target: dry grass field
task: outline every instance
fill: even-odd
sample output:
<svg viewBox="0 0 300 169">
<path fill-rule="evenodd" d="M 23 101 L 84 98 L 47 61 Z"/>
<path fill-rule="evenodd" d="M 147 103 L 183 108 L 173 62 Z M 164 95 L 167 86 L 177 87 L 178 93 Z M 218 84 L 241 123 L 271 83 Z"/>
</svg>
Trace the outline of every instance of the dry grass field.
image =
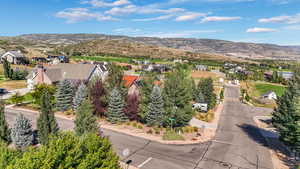
<svg viewBox="0 0 300 169">
<path fill-rule="evenodd" d="M 16 80 L 18 81 L 12 80 L 3 80 L 5 81 L 0 81 L 0 88 L 4 88 L 8 90 L 12 90 L 17 89 L 26 88 L 27 86 L 26 81 L 24 80 Z"/>
</svg>

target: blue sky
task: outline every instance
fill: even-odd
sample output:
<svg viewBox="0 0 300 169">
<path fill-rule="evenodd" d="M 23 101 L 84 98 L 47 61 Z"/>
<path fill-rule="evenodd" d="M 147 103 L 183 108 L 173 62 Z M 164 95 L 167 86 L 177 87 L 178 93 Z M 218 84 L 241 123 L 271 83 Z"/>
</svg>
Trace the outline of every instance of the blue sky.
<svg viewBox="0 0 300 169">
<path fill-rule="evenodd" d="M 185 37 L 218 39 L 247 42 L 270 43 L 285 45 L 300 45 L 300 0 L 158 0 L 50 0 L 2 0 L 0 8 L 0 36 L 9 36 L 32 33 L 98 33 L 118 35 L 141 36 L 170 37 Z"/>
</svg>

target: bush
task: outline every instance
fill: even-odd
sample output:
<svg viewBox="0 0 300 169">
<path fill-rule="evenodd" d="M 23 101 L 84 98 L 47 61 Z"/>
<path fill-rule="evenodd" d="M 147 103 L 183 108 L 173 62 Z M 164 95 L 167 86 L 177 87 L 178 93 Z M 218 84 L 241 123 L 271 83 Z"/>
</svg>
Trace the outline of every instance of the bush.
<svg viewBox="0 0 300 169">
<path fill-rule="evenodd" d="M 80 169 L 91 168 L 119 169 L 120 169 L 118 156 L 113 152 L 112 147 L 108 139 L 103 137 L 100 137 L 95 134 L 87 134 L 80 137 L 75 135 L 71 132 L 67 132 L 54 137 L 50 138 L 48 145 L 37 148 L 32 148 L 25 152 L 20 159 L 17 159 L 15 163 L 8 166 L 7 169 L 26 168 L 26 169 L 49 168 L 53 169 L 74 168 Z"/>
<path fill-rule="evenodd" d="M 151 129 L 150 128 L 147 132 L 147 134 L 153 134 L 153 130 Z"/>
<path fill-rule="evenodd" d="M 21 96 L 20 93 L 17 92 L 17 93 L 12 96 L 11 98 L 11 102 L 17 105 L 21 104 L 24 100 L 24 96 Z"/>
<path fill-rule="evenodd" d="M 132 125 L 133 127 L 137 127 L 137 123 L 135 122 L 133 122 Z"/>
<path fill-rule="evenodd" d="M 160 132 L 160 128 L 154 128 L 155 134 L 158 134 L 159 136 Z"/>
<path fill-rule="evenodd" d="M 163 140 L 185 140 L 184 137 L 173 130 L 168 130 L 164 133 L 163 138 Z"/>
<path fill-rule="evenodd" d="M 143 126 L 141 125 L 136 126 L 139 128 L 137 129 L 143 129 Z"/>
<path fill-rule="evenodd" d="M 17 158 L 21 155 L 21 153 L 15 150 L 9 149 L 5 143 L 1 142 L 0 143 L 0 168 L 2 169 L 6 168 L 9 164 L 13 164 Z"/>
</svg>

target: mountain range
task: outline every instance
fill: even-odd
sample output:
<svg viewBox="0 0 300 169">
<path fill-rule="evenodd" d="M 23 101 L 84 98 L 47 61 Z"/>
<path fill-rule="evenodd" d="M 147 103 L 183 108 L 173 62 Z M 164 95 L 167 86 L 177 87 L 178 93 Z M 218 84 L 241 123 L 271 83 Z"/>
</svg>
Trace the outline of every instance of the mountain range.
<svg viewBox="0 0 300 169">
<path fill-rule="evenodd" d="M 207 54 L 214 55 L 222 56 L 232 58 L 267 59 L 294 60 L 300 59 L 300 46 L 283 46 L 272 44 L 249 43 L 241 42 L 235 42 L 222 40 L 208 39 L 182 38 L 167 38 L 145 37 L 139 37 L 119 36 L 115 35 L 93 34 L 28 34 L 12 37 L 0 37 L 0 39 L 8 39 L 12 41 L 22 40 L 30 43 L 42 45 L 65 46 L 72 46 L 76 45 L 77 48 L 81 46 L 77 44 L 81 44 L 83 45 L 88 43 L 91 41 L 98 43 L 97 47 L 101 46 L 101 42 L 113 41 L 119 43 L 115 43 L 115 45 L 126 44 L 137 44 L 138 46 L 143 45 L 144 48 L 148 46 L 166 49 L 175 49 L 178 51 Z M 112 48 L 119 48 L 112 43 L 111 42 Z"/>
</svg>

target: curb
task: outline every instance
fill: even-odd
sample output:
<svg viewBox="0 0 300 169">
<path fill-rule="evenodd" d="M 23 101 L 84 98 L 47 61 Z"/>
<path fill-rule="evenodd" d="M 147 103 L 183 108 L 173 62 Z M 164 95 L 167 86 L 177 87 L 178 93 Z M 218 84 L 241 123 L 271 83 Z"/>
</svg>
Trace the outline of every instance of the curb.
<svg viewBox="0 0 300 169">
<path fill-rule="evenodd" d="M 210 139 L 205 141 L 201 140 L 193 141 L 167 141 L 157 140 L 152 138 L 135 135 L 135 134 L 127 132 L 123 132 L 119 130 L 113 128 L 103 125 L 100 124 L 101 128 L 107 130 L 121 134 L 128 135 L 126 136 L 131 136 L 155 142 L 162 144 L 169 145 L 192 145 L 202 143 L 210 140 Z M 12 107 L 15 105 L 9 105 L 5 107 L 7 111 L 8 110 L 19 111 L 24 111 L 30 113 L 39 114 L 39 112 L 37 111 L 21 108 L 16 108 Z M 57 114 L 55 114 L 55 118 L 56 117 L 67 120 L 73 121 L 75 119 L 73 118 L 72 118 Z"/>
</svg>

